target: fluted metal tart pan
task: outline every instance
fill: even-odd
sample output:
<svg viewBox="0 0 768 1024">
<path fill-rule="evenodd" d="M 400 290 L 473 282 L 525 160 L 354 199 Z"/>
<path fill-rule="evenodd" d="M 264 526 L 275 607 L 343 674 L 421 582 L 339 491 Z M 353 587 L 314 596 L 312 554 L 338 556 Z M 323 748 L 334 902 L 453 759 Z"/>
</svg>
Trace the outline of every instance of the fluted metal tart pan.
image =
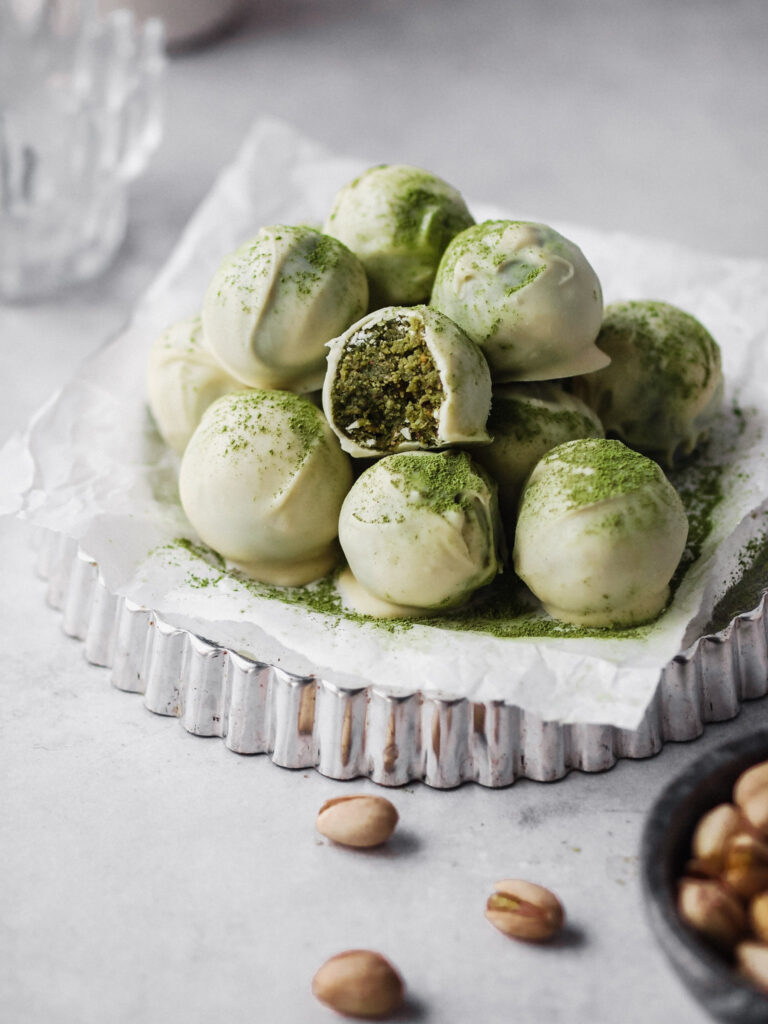
<svg viewBox="0 0 768 1024">
<path fill-rule="evenodd" d="M 365 775 L 382 786 L 398 786 L 417 779 L 435 788 L 449 788 L 471 781 L 490 787 L 504 787 L 521 778 L 552 782 L 574 769 L 595 773 L 611 768 L 619 758 L 646 758 L 658 752 L 666 741 L 692 740 L 702 732 L 705 723 L 734 718 L 742 701 L 765 696 L 768 689 L 765 593 L 756 608 L 737 616 L 723 631 L 702 637 L 667 663 L 639 728 L 552 722 L 501 700 L 481 702 L 416 692 L 407 696 L 394 695 L 377 686 L 344 687 L 312 675 L 299 676 L 218 645 L 107 589 L 95 561 L 64 535 L 47 532 L 39 544 L 38 571 L 48 582 L 47 601 L 62 612 L 65 633 L 82 641 L 87 661 L 111 669 L 111 683 L 120 690 L 141 693 L 150 712 L 180 718 L 185 729 L 198 736 L 221 736 L 228 748 L 240 754 L 269 754 L 275 764 L 289 768 L 315 768 L 322 774 L 341 781 Z"/>
</svg>

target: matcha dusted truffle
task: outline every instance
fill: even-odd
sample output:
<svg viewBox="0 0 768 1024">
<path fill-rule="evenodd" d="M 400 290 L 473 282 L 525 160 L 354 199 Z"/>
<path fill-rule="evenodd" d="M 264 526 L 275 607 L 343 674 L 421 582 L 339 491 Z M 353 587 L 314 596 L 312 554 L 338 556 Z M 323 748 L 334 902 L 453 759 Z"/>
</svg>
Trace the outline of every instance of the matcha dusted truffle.
<svg viewBox="0 0 768 1024">
<path fill-rule="evenodd" d="M 722 406 L 723 380 L 719 347 L 703 325 L 691 315 L 670 304 L 657 301 L 628 301 L 607 306 L 597 344 L 612 358 L 609 366 L 579 379 L 574 386 L 598 414 L 607 432 L 616 434 L 629 445 L 648 453 L 665 465 L 672 465 L 677 457 L 689 454 L 706 435 L 712 420 Z"/>
<path fill-rule="evenodd" d="M 689 524 L 680 498 L 657 463 L 614 440 L 587 439 L 570 441 L 553 449 L 535 467 L 522 494 L 514 550 L 514 569 L 554 618 L 578 625 L 602 627 L 626 627 L 650 621 L 664 609 L 669 597 L 669 584 L 685 548 Z"/>
<path fill-rule="evenodd" d="M 206 409 L 215 400 L 223 395 L 243 388 L 242 384 L 227 372 L 204 344 L 200 316 L 194 316 L 181 321 L 165 330 L 156 340 L 151 348 L 147 368 L 148 402 L 160 434 L 169 446 L 180 456 Z"/>
<path fill-rule="evenodd" d="M 342 189 L 337 195 L 323 230 L 339 239 L 357 255 L 363 264 L 369 279 L 372 309 L 389 305 L 408 305 L 427 301 L 441 256 L 451 238 L 474 222 L 459 192 L 442 180 L 429 172 L 405 165 L 382 165 L 370 169 Z"/>
<path fill-rule="evenodd" d="M 339 581 L 344 601 L 360 612 L 385 616 L 451 608 L 463 603 L 477 588 L 489 583 L 501 569 L 501 538 L 495 486 L 465 452 L 414 452 L 384 457 L 359 476 L 343 503 L 339 526 L 339 538 L 352 575 Z"/>
<path fill-rule="evenodd" d="M 520 495 L 527 476 L 536 464 L 549 450 L 569 440 L 604 437 L 602 425 L 593 411 L 582 401 L 551 382 L 497 385 L 494 389 L 488 429 L 493 439 L 491 445 L 476 449 L 475 457 L 498 483 L 500 508 L 505 528 L 511 532 L 514 525 Z"/>
<path fill-rule="evenodd" d="M 212 280 L 205 295 L 202 319 L 207 344 L 230 373 L 249 386 L 306 391 L 321 386 L 325 364 L 325 344 L 360 317 L 367 308 L 368 293 L 365 272 L 356 257 L 337 240 L 307 227 L 263 226 L 257 236 L 226 258 Z"/>
<path fill-rule="evenodd" d="M 550 227 L 536 223 L 500 220 L 474 225 L 455 237 L 446 249 L 437 272 L 430 304 L 454 320 L 485 352 L 495 381 L 526 381 L 549 380 L 590 372 L 606 365 L 610 359 L 595 346 L 602 318 L 602 295 L 599 280 L 579 248 Z"/>
<path fill-rule="evenodd" d="M 491 402 L 490 370 L 481 351 L 452 321 L 426 306 L 389 307 L 366 316 L 329 345 L 328 365 L 323 392 L 323 409 L 344 450 L 359 458 L 415 449 L 437 449 L 448 445 L 481 444 L 491 441 L 485 429 Z"/>
<path fill-rule="evenodd" d="M 255 390 L 224 396 L 208 408 L 183 455 L 180 473 L 180 498 L 187 517 L 204 542 L 255 579 L 280 585 L 296 585 L 309 582 L 327 573 L 337 559 L 336 541 L 339 511 L 352 480 L 351 466 L 321 413 L 310 401 L 289 392 Z"/>
</svg>

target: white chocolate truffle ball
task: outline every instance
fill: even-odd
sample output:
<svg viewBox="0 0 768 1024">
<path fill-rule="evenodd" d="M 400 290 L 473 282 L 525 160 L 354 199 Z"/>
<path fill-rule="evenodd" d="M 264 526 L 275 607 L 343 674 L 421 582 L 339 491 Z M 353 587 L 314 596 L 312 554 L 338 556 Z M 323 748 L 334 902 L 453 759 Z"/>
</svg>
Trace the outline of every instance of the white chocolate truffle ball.
<svg viewBox="0 0 768 1024">
<path fill-rule="evenodd" d="M 166 330 L 155 341 L 150 351 L 147 368 L 148 402 L 160 434 L 166 442 L 177 454 L 181 455 L 207 407 L 222 395 L 244 388 L 242 383 L 231 376 L 216 359 L 203 342 L 200 315 L 180 321 Z"/>
<path fill-rule="evenodd" d="M 388 305 L 408 305 L 427 301 L 441 256 L 451 238 L 474 222 L 460 193 L 444 181 L 429 172 L 405 165 L 382 165 L 370 169 L 346 186 L 337 195 L 323 230 L 345 243 L 361 259 L 369 279 L 372 309 Z"/>
<path fill-rule="evenodd" d="M 359 458 L 417 449 L 435 449 L 450 445 L 489 443 L 486 425 L 491 403 L 491 383 L 488 365 L 480 349 L 448 318 L 425 306 L 389 307 L 366 316 L 329 345 L 328 365 L 323 392 L 323 409 L 344 450 Z"/>
<path fill-rule="evenodd" d="M 551 449 L 571 439 L 604 437 L 604 432 L 598 417 L 583 401 L 550 382 L 499 385 L 494 388 L 488 429 L 493 439 L 491 444 L 477 449 L 474 456 L 486 469 L 497 483 L 502 520 L 509 533 L 513 529 L 519 500 L 525 480 L 538 461 Z"/>
<path fill-rule="evenodd" d="M 318 408 L 304 398 L 288 392 L 254 390 L 225 396 L 208 408 L 183 455 L 180 473 L 180 496 L 185 513 L 202 540 L 243 571 L 259 581 L 289 586 L 307 583 L 327 573 L 338 558 L 336 542 L 339 510 L 352 481 L 351 466 Z"/>
<path fill-rule="evenodd" d="M 535 467 L 522 494 L 514 550 L 514 569 L 554 618 L 578 625 L 616 628 L 640 624 L 655 618 L 668 602 L 670 582 L 685 548 L 688 530 L 687 516 L 679 496 L 657 463 L 613 440 L 586 439 L 567 442 L 548 453 Z"/>
<path fill-rule="evenodd" d="M 226 258 L 207 288 L 202 312 L 205 340 L 222 364 L 243 383 L 255 387 L 308 391 L 321 386 L 325 365 L 325 344 L 365 313 L 368 298 L 367 283 L 362 264 L 340 241 L 306 227 L 271 226 L 262 228 L 257 236 Z"/>
<path fill-rule="evenodd" d="M 660 301 L 629 301 L 607 306 L 597 344 L 611 357 L 610 366 L 579 379 L 574 385 L 600 417 L 608 433 L 614 433 L 629 445 L 648 453 L 665 465 L 672 465 L 677 457 L 688 455 L 707 434 L 712 420 L 722 406 L 723 378 L 719 346 L 700 322 L 675 306 Z"/>
<path fill-rule="evenodd" d="M 476 589 L 490 582 L 501 569 L 501 540 L 495 486 L 465 452 L 414 452 L 384 457 L 359 476 L 343 503 L 339 525 L 339 539 L 352 573 L 359 584 L 380 600 L 411 609 L 447 609 L 463 603 Z"/>
<path fill-rule="evenodd" d="M 512 221 L 488 221 L 465 230 L 449 243 L 438 269 L 430 304 L 450 317 L 482 348 L 488 360 L 494 380 L 550 380 L 584 373 L 607 365 L 609 358 L 595 346 L 602 315 L 602 294 L 599 279 L 578 247 L 551 228 L 542 224 Z"/>
</svg>

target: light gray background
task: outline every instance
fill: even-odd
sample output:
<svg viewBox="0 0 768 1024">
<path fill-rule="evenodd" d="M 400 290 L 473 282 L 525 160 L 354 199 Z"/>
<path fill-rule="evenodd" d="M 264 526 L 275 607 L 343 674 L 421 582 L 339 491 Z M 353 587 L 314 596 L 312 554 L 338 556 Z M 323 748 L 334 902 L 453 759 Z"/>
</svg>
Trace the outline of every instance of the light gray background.
<svg viewBox="0 0 768 1024">
<path fill-rule="evenodd" d="M 313 832 L 316 809 L 329 796 L 376 789 L 366 782 L 343 784 L 231 754 L 221 742 L 187 736 L 177 721 L 151 716 L 138 698 L 110 689 L 106 672 L 84 664 L 80 645 L 62 636 L 18 523 L 1 522 L 3 629 L 0 855 L 0 1018 L 13 1024 L 194 1022 L 228 1020 L 320 1023 L 333 1017 L 309 995 L 310 976 L 328 955 L 354 945 L 380 949 L 401 968 L 412 996 L 401 1022 L 700 1022 L 707 1019 L 672 975 L 646 925 L 637 876 L 638 841 L 647 808 L 666 780 L 709 748 L 768 722 L 766 702 L 755 703 L 693 744 L 668 747 L 652 761 L 621 764 L 605 776 L 574 775 L 552 786 L 523 782 L 500 792 L 469 786 L 442 794 L 417 785 L 389 793 L 402 814 L 399 836 L 383 851 L 360 854 L 334 847 Z M 116 264 L 100 281 L 39 304 L 0 307 L 0 442 L 18 427 L 83 358 L 117 331 L 170 252 L 182 227 L 258 112 L 284 117 L 337 150 L 374 161 L 405 161 L 433 169 L 470 195 L 543 220 L 564 220 L 664 237 L 701 249 L 768 259 L 768 6 L 762 1 L 529 2 L 409 0 L 258 1 L 236 33 L 174 58 L 169 68 L 166 140 L 146 175 L 133 189 L 129 235 Z M 563 943 L 542 950 L 508 942 L 485 922 L 482 909 L 494 879 L 524 876 L 555 888 L 566 905 L 572 927 Z"/>
</svg>

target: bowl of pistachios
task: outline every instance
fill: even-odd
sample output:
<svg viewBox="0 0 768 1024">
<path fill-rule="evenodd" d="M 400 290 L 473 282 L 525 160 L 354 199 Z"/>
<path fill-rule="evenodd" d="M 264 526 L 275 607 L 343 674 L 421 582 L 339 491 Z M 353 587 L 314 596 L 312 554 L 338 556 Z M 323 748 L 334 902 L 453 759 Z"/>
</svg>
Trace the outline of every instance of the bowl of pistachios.
<svg viewBox="0 0 768 1024">
<path fill-rule="evenodd" d="M 768 1021 L 768 728 L 747 737 L 732 741 L 697 759 L 662 791 L 652 808 L 644 830 L 641 852 L 641 874 L 651 926 L 680 978 L 713 1017 L 721 1021 L 748 1024 Z"/>
</svg>

